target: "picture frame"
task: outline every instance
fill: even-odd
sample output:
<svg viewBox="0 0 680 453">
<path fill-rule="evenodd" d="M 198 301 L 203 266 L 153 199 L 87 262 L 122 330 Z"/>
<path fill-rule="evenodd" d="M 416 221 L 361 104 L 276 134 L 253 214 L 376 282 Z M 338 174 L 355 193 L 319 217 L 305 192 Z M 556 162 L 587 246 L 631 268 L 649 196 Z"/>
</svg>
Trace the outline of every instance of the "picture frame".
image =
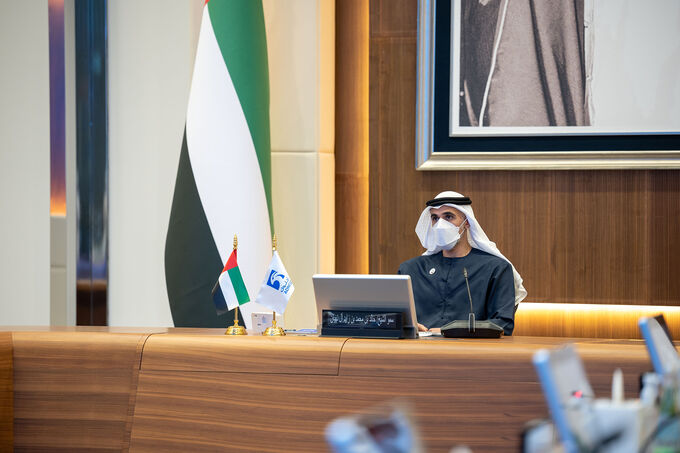
<svg viewBox="0 0 680 453">
<path fill-rule="evenodd" d="M 451 89 L 457 50 L 452 48 L 452 5 L 462 0 L 419 0 L 418 7 L 416 118 L 416 170 L 524 170 L 587 169 L 680 169 L 680 131 L 627 131 L 589 132 L 587 128 L 578 128 L 576 133 L 564 133 L 568 128 L 556 128 L 555 134 L 544 128 L 537 133 L 491 134 L 451 136 Z"/>
</svg>

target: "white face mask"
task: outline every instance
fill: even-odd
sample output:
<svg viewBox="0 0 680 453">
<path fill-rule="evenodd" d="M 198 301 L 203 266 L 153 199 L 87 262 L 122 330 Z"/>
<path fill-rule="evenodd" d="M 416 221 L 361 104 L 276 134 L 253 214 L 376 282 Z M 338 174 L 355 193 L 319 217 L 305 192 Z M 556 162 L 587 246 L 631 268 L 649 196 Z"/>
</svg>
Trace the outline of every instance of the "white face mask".
<svg viewBox="0 0 680 453">
<path fill-rule="evenodd" d="M 415 229 L 415 231 L 422 245 L 426 250 L 425 255 L 431 255 L 439 252 L 443 250 L 450 250 L 457 244 L 465 230 L 461 227 L 466 223 L 470 223 L 465 217 L 459 228 L 441 217 L 432 225 L 432 216 L 428 207 L 421 214 Z"/>
<path fill-rule="evenodd" d="M 432 228 L 432 237 L 433 245 L 442 249 L 440 250 L 449 250 L 455 246 L 461 237 L 460 228 L 443 219 L 439 219 Z"/>
</svg>

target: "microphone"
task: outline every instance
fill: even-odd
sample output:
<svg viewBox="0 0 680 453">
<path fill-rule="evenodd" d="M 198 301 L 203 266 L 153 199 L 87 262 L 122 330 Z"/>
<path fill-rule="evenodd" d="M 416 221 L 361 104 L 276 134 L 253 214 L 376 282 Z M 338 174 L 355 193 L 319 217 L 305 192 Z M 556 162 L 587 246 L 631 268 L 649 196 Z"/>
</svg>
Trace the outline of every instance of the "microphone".
<svg viewBox="0 0 680 453">
<path fill-rule="evenodd" d="M 463 274 L 465 279 L 467 289 L 470 308 L 468 323 L 468 328 L 470 332 L 475 332 L 476 325 L 475 318 L 472 301 L 470 289 L 467 270 L 464 266 L 463 270 Z"/>
<path fill-rule="evenodd" d="M 453 338 L 499 338 L 503 333 L 503 328 L 488 320 L 476 322 L 470 288 L 467 269 L 463 267 L 463 275 L 465 279 L 467 289 L 468 299 L 470 307 L 469 316 L 467 321 L 461 320 L 455 320 L 441 327 L 441 332 L 444 337 Z"/>
</svg>

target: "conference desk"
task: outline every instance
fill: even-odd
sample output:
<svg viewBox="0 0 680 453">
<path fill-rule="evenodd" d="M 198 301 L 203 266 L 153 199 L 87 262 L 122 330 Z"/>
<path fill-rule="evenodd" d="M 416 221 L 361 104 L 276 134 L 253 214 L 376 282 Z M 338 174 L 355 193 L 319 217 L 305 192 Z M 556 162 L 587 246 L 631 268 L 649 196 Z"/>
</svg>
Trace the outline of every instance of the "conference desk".
<svg viewBox="0 0 680 453">
<path fill-rule="evenodd" d="M 290 336 L 275 338 L 257 336 L 227 337 L 216 329 L 147 329 L 81 328 L 41 330 L 8 328 L 0 334 L 0 365 L 7 367 L 7 345 L 11 343 L 13 400 L 13 444 L 16 451 L 258 451 L 326 451 L 323 431 L 328 422 L 341 415 L 365 411 L 372 406 L 398 397 L 410 402 L 423 439 L 429 452 L 446 452 L 457 443 L 468 444 L 475 452 L 518 451 L 520 431 L 527 420 L 545 416 L 547 411 L 530 359 L 538 348 L 551 348 L 572 341 L 580 352 L 596 395 L 608 397 L 613 369 L 620 367 L 624 371 L 626 396 L 636 396 L 639 374 L 651 368 L 643 342 L 636 340 L 575 339 L 519 336 L 482 340 L 445 339 L 433 337 L 416 340 L 384 340 Z M 0 405 L 0 412 L 6 420 L 8 411 Z"/>
</svg>

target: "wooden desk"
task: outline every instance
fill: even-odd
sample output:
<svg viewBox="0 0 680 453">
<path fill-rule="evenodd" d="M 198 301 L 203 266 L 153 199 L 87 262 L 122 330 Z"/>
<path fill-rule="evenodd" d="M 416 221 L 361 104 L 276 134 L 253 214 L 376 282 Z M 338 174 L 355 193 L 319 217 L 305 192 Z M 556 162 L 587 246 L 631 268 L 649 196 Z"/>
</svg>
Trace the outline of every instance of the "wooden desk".
<svg viewBox="0 0 680 453">
<path fill-rule="evenodd" d="M 0 451 L 11 451 L 13 444 L 13 421 L 14 417 L 13 410 L 13 372 L 12 349 L 12 337 L 10 332 L 0 332 Z"/>
<path fill-rule="evenodd" d="M 209 336 L 153 335 L 146 342 L 140 375 L 131 441 L 131 451 L 209 451 L 228 445 L 230 451 L 312 451 L 324 451 L 323 430 L 328 422 L 340 415 L 356 412 L 397 397 L 409 400 L 429 451 L 447 451 L 456 443 L 466 443 L 478 451 L 518 451 L 521 427 L 527 420 L 545 415 L 546 410 L 531 362 L 532 353 L 541 347 L 556 347 L 565 339 L 512 337 L 495 340 L 450 340 L 434 338 L 417 341 L 299 338 L 218 338 Z M 637 375 L 650 368 L 642 342 L 625 341 L 578 340 L 577 345 L 597 393 L 604 396 L 609 394 L 611 374 L 616 367 L 622 367 L 626 378 L 627 395 L 634 396 L 637 391 Z M 169 351 L 191 351 L 190 357 L 177 356 Z M 307 342 L 313 342 L 313 357 L 305 350 Z"/>
<path fill-rule="evenodd" d="M 399 396 L 413 405 L 413 415 L 430 452 L 446 452 L 456 443 L 468 444 L 477 452 L 518 450 L 520 428 L 527 421 L 547 414 L 530 356 L 540 347 L 556 347 L 569 339 L 538 337 L 510 337 L 497 340 L 451 340 L 436 338 L 417 340 L 370 340 L 305 337 L 224 337 L 221 330 L 168 329 L 167 333 L 153 332 L 75 331 L 58 332 L 14 332 L 14 446 L 17 451 L 69 450 L 150 451 L 326 451 L 323 429 L 334 417 L 360 411 Z M 608 396 L 612 371 L 619 366 L 625 373 L 627 397 L 636 396 L 638 374 L 651 368 L 642 342 L 633 340 L 574 340 L 597 395 Z"/>
</svg>

